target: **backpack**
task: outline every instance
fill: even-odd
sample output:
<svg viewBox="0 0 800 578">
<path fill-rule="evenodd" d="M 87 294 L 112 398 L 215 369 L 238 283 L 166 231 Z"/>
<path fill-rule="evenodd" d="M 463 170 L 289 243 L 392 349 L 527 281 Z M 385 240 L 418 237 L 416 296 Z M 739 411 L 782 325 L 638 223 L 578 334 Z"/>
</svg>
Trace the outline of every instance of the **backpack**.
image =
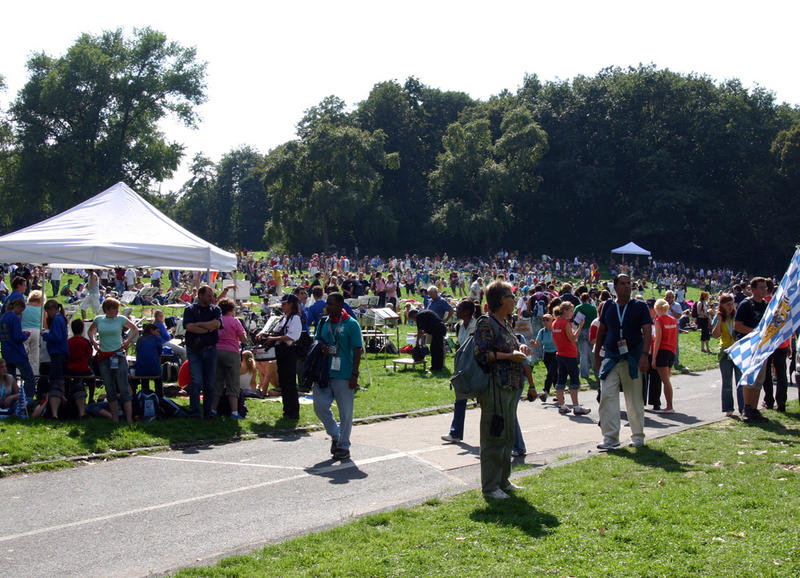
<svg viewBox="0 0 800 578">
<path fill-rule="evenodd" d="M 546 298 L 538 298 L 534 304 L 532 313 L 534 317 L 540 318 L 547 313 L 547 306 L 548 304 Z"/>
<path fill-rule="evenodd" d="M 156 419 L 160 401 L 158 396 L 155 392 L 148 390 L 142 390 L 137 395 L 137 401 L 138 415 L 140 415 L 142 421 L 152 421 Z"/>
<path fill-rule="evenodd" d="M 458 398 L 472 398 L 488 390 L 489 386 L 490 376 L 478 363 L 474 354 L 474 334 L 470 334 L 455 353 L 453 377 L 450 382 Z"/>
<path fill-rule="evenodd" d="M 695 301 L 692 306 L 691 313 L 691 317 L 695 319 L 699 318 L 698 317 L 698 301 Z"/>
<path fill-rule="evenodd" d="M 163 382 L 169 383 L 173 383 L 177 382 L 178 378 L 179 367 L 177 363 L 167 361 L 167 362 L 162 363 L 162 378 Z"/>
</svg>

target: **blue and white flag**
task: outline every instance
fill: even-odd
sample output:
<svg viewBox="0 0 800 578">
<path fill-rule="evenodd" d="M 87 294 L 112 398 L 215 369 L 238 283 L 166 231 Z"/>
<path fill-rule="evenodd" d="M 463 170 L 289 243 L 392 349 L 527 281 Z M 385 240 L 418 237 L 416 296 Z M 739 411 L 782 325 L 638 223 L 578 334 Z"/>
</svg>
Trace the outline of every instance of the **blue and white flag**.
<svg viewBox="0 0 800 578">
<path fill-rule="evenodd" d="M 798 247 L 787 270 L 757 327 L 726 350 L 732 360 L 742 371 L 742 377 L 739 383 L 744 386 L 752 386 L 759 371 L 768 357 L 784 342 L 789 339 L 800 324 L 800 249 Z"/>
</svg>

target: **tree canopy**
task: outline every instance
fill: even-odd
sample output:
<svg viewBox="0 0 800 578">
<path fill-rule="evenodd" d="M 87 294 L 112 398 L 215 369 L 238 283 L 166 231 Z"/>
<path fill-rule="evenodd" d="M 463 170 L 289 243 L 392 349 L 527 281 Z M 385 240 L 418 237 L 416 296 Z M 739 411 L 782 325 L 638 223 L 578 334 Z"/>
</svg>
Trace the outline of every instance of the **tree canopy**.
<svg viewBox="0 0 800 578">
<path fill-rule="evenodd" d="M 428 87 L 415 77 L 376 83 L 364 100 L 351 106 L 333 94 L 307 109 L 297 123 L 297 137 L 262 155 L 249 145 L 233 149 L 217 162 L 201 154 L 192 159 L 191 177 L 175 195 L 153 198 L 157 205 L 197 233 L 218 244 L 258 249 L 276 245 L 303 251 L 359 246 L 362 253 L 446 252 L 467 255 L 502 248 L 559 255 L 601 252 L 634 238 L 662 258 L 699 263 L 727 263 L 781 269 L 798 240 L 794 218 L 800 208 L 800 112 L 761 87 L 747 89 L 736 79 L 719 83 L 706 76 L 641 65 L 633 68 L 610 67 L 590 76 L 547 82 L 528 74 L 515 91 L 503 90 L 483 102 L 462 93 Z M 127 40 L 120 31 L 81 36 L 63 57 L 36 54 L 28 63 L 30 78 L 5 117 L 0 117 L 0 195 L 7 209 L 0 224 L 6 229 L 55 213 L 122 179 L 146 194 L 176 169 L 184 148 L 158 131 L 158 120 L 171 113 L 191 127 L 197 122 L 194 107 L 205 99 L 205 65 L 196 62 L 194 49 L 183 48 L 152 29 L 143 29 Z"/>
<path fill-rule="evenodd" d="M 133 38 L 126 38 L 120 30 L 105 32 L 99 36 L 83 35 L 61 57 L 52 57 L 44 53 L 35 54 L 27 64 L 30 76 L 11 107 L 10 114 L 15 131 L 16 166 L 3 192 L 13 223 L 21 225 L 65 209 L 121 180 L 140 190 L 149 190 L 152 185 L 172 175 L 182 157 L 183 145 L 168 141 L 157 123 L 168 114 L 174 115 L 188 126 L 195 126 L 197 118 L 194 107 L 205 100 L 205 64 L 196 62 L 195 50 L 167 40 L 165 35 L 149 28 L 134 31 Z"/>
</svg>

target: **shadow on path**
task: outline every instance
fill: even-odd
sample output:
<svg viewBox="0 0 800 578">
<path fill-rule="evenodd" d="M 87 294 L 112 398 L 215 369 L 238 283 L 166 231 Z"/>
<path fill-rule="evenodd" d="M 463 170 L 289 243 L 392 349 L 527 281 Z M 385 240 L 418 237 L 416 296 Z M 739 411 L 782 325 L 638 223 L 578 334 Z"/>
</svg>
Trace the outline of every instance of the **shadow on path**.
<svg viewBox="0 0 800 578">
<path fill-rule="evenodd" d="M 337 485 L 346 484 L 354 480 L 359 480 L 367 478 L 368 474 L 359 469 L 355 462 L 348 460 L 340 462 L 338 460 L 328 459 L 304 469 L 308 474 L 321 477 L 329 478 L 329 483 Z"/>
</svg>

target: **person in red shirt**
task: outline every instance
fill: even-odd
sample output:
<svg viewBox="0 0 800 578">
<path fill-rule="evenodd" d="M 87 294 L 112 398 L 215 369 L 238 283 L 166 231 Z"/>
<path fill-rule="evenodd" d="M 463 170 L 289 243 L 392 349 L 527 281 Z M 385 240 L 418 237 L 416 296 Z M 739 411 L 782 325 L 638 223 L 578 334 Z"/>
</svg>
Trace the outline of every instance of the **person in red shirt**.
<svg viewBox="0 0 800 578">
<path fill-rule="evenodd" d="M 66 364 L 66 376 L 85 376 L 94 374 L 89 366 L 93 351 L 91 344 L 87 338 L 83 336 L 84 328 L 84 323 L 82 319 L 74 318 L 70 325 L 73 335 L 67 342 L 69 353 Z M 68 399 L 74 399 L 81 420 L 86 416 L 85 407 L 87 395 L 85 389 L 83 378 L 66 379 Z"/>
<path fill-rule="evenodd" d="M 572 410 L 575 415 L 584 415 L 590 412 L 590 408 L 583 408 L 578 401 L 578 392 L 580 385 L 577 358 L 577 350 L 576 343 L 585 320 L 581 320 L 575 329 L 572 322 L 574 305 L 568 301 L 564 301 L 552 311 L 557 318 L 553 324 L 552 337 L 556 347 L 556 360 L 558 367 L 558 375 L 556 383 L 556 391 L 559 410 L 561 415 L 569 413 L 570 409 L 564 402 L 564 392 L 568 375 L 570 380 L 570 392 L 572 403 Z"/>
<path fill-rule="evenodd" d="M 662 382 L 666 407 L 659 410 L 653 410 L 659 413 L 673 413 L 673 392 L 671 384 L 671 370 L 675 357 L 678 334 L 677 320 L 669 314 L 669 303 L 663 299 L 658 299 L 655 304 L 654 308 L 657 316 L 654 323 L 655 335 L 653 342 L 653 350 L 655 362 L 655 368 Z"/>
</svg>

